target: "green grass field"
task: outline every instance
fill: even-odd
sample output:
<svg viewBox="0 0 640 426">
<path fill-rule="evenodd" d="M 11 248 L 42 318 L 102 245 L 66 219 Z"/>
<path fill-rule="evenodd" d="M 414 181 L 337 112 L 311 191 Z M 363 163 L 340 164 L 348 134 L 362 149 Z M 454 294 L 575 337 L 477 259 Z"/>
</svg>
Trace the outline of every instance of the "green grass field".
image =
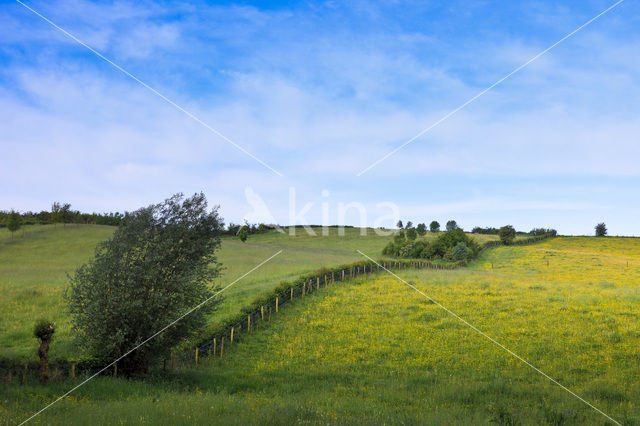
<svg viewBox="0 0 640 426">
<path fill-rule="evenodd" d="M 35 419 L 45 424 L 87 424 L 99 419 L 102 424 L 172 423 L 273 424 L 309 423 L 314 424 L 417 424 L 613 424 L 608 419 L 504 351 L 395 278 L 383 273 L 361 280 L 335 284 L 287 306 L 269 323 L 258 323 L 251 335 L 242 335 L 233 346 L 225 348 L 225 359 L 204 359 L 199 366 L 144 380 L 101 378 L 92 381 Z M 452 271 L 402 270 L 400 276 L 623 424 L 640 424 L 640 239 L 558 238 L 529 246 L 497 248 L 486 252 L 468 268 Z M 33 385 L 7 387 L 0 391 L 1 413 L 9 424 L 21 420 L 74 385 L 68 380 L 45 387 Z M 362 251 L 375 256 L 375 246 Z"/>
<path fill-rule="evenodd" d="M 12 240 L 6 228 L 0 229 L 0 290 L 2 294 L 0 317 L 0 358 L 21 361 L 36 360 L 37 340 L 32 337 L 32 327 L 36 320 L 43 317 L 53 320 L 57 327 L 55 342 L 51 349 L 51 359 L 77 359 L 80 355 L 72 346 L 70 323 L 63 296 L 68 283 L 67 275 L 92 257 L 95 245 L 100 241 L 110 237 L 115 228 L 101 225 L 27 226 L 25 237 L 19 231 Z M 278 251 L 283 249 L 283 253 L 237 283 L 225 293 L 226 299 L 211 319 L 211 326 L 235 313 L 261 294 L 274 288 L 280 281 L 291 279 L 324 266 L 336 265 L 362 259 L 355 249 L 375 253 L 377 257 L 390 238 L 378 236 L 369 228 L 366 236 L 361 236 L 359 228 L 346 228 L 344 236 L 338 236 L 337 228 L 329 228 L 329 236 L 321 236 L 321 229 L 315 228 L 318 236 L 311 236 L 299 228 L 295 236 L 274 232 L 252 235 L 244 244 L 236 238 L 224 237 L 219 257 L 225 269 L 216 283 L 223 286 L 230 283 Z M 486 241 L 496 237 L 488 236 L 473 236 L 480 241 Z M 434 234 L 428 233 L 425 238 L 433 238 Z"/>
</svg>

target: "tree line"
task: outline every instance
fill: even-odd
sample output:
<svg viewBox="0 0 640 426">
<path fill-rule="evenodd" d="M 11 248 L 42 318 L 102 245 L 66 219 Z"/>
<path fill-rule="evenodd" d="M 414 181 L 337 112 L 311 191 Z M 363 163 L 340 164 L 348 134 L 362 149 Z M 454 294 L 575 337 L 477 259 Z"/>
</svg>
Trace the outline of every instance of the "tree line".
<svg viewBox="0 0 640 426">
<path fill-rule="evenodd" d="M 410 220 L 405 223 L 398 221 L 397 225 L 400 230 L 387 245 L 383 250 L 382 254 L 405 258 L 421 258 L 433 260 L 459 261 L 472 259 L 479 253 L 480 247 L 477 242 L 468 236 L 455 220 L 449 220 L 446 224 L 446 231 L 440 233 L 437 238 L 431 241 L 416 239 L 426 234 L 426 224 L 421 223 L 414 227 Z M 503 244 L 512 244 L 517 234 L 535 236 L 550 235 L 554 236 L 558 234 L 554 229 L 538 228 L 532 229 L 529 233 L 517 232 L 513 226 L 507 225 L 500 228 L 485 228 L 475 227 L 472 233 L 483 234 L 497 234 Z M 440 224 L 436 221 L 432 221 L 429 228 L 431 232 L 440 232 Z"/>
<path fill-rule="evenodd" d="M 77 224 L 94 224 L 118 226 L 125 215 L 119 212 L 103 213 L 83 213 L 77 210 L 73 210 L 70 203 L 64 203 L 54 202 L 50 211 L 44 210 L 37 212 L 29 211 L 23 212 L 0 210 L 0 227 L 8 227 L 11 221 L 18 221 L 21 226 L 25 225 L 44 224 L 68 224 L 72 223 Z"/>
</svg>

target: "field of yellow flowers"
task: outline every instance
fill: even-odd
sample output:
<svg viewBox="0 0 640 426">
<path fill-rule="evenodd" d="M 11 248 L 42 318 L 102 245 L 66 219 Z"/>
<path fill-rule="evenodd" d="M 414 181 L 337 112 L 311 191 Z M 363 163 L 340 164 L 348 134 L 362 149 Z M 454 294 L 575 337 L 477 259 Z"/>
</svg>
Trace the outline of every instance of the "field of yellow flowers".
<svg viewBox="0 0 640 426">
<path fill-rule="evenodd" d="M 224 358 L 207 359 L 198 366 L 152 382 L 135 382 L 111 378 L 95 379 L 71 398 L 56 405 L 38 419 L 46 424 L 79 423 L 97 418 L 106 423 L 156 423 L 189 424 L 207 422 L 246 424 L 280 423 L 347 424 L 473 424 L 494 422 L 501 424 L 615 424 L 607 418 L 391 275 L 382 273 L 358 280 L 331 285 L 287 306 L 269 323 L 258 324 L 251 335 L 243 335 L 226 350 Z M 620 423 L 640 425 L 640 239 L 571 237 L 559 238 L 528 246 L 502 247 L 487 251 L 467 268 L 452 271 L 410 270 L 395 271 L 399 276 Z M 17 390 L 7 390 L 1 399 L 17 404 L 17 411 L 7 410 L 4 414 L 14 416 L 36 408 L 57 390 L 32 387 L 30 399 L 19 400 Z"/>
</svg>

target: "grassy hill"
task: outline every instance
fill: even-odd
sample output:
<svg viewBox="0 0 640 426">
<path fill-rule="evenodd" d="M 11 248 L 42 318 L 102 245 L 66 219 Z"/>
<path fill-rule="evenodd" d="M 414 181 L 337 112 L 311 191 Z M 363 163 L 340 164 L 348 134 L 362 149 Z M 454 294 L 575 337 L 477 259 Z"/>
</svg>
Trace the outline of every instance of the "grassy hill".
<svg viewBox="0 0 640 426">
<path fill-rule="evenodd" d="M 224 359 L 204 359 L 200 366 L 144 381 L 98 378 L 40 416 L 39 420 L 51 424 L 84 424 L 98 418 L 106 424 L 147 422 L 181 424 L 206 423 L 244 424 L 339 423 L 378 424 L 382 423 L 473 424 L 493 422 L 504 424 L 607 424 L 607 419 L 486 339 L 401 282 L 387 274 L 376 274 L 368 279 L 334 284 L 286 307 L 268 324 L 257 324 L 252 335 L 241 335 L 238 341 L 225 349 Z M 623 424 L 640 424 L 638 365 L 640 350 L 640 239 L 559 238 L 530 246 L 502 247 L 486 252 L 468 268 L 453 271 L 401 270 L 400 276 Z M 71 381 L 44 388 L 38 386 L 10 387 L 0 393 L 6 418 L 21 419 L 73 385 Z"/>
<path fill-rule="evenodd" d="M 66 275 L 91 258 L 97 243 L 111 236 L 114 227 L 96 225 L 26 226 L 26 236 L 19 231 L 12 240 L 6 228 L 0 229 L 0 291 L 3 295 L 0 306 L 0 359 L 25 360 L 36 360 L 37 341 L 32 336 L 32 328 L 36 319 L 45 317 L 53 320 L 57 326 L 54 344 L 51 348 L 51 359 L 78 357 L 71 344 L 70 323 L 63 296 L 68 281 Z M 215 284 L 226 285 L 281 249 L 283 253 L 239 282 L 225 293 L 226 300 L 211 318 L 211 326 L 236 312 L 264 292 L 273 289 L 279 282 L 322 267 L 346 263 L 362 259 L 355 249 L 379 255 L 390 238 L 378 236 L 369 228 L 366 236 L 360 236 L 360 228 L 346 228 L 344 236 L 339 236 L 337 228 L 330 228 L 329 236 L 322 236 L 320 229 L 314 228 L 318 235 L 312 237 L 299 228 L 294 236 L 274 231 L 250 236 L 246 243 L 230 237 L 223 238 L 219 259 L 226 268 Z M 473 236 L 485 242 L 496 236 Z M 435 234 L 427 233 L 426 238 L 433 238 Z"/>
</svg>

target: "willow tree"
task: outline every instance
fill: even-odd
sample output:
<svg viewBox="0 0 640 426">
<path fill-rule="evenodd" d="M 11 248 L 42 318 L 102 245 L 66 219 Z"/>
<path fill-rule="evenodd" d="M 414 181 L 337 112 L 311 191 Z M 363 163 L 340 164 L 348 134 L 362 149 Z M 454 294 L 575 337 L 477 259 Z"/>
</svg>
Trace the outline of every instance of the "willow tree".
<svg viewBox="0 0 640 426">
<path fill-rule="evenodd" d="M 153 361 L 165 357 L 172 348 L 194 334 L 204 326 L 207 314 L 214 310 L 221 299 L 212 297 L 215 290 L 211 284 L 221 269 L 216 256 L 223 224 L 216 207 L 208 211 L 206 197 L 201 193 L 185 200 L 180 193 L 160 203 L 126 214 L 112 238 L 99 244 L 93 259 L 78 269 L 71 277 L 67 297 L 79 343 L 95 358 L 106 361 L 117 359 L 133 349 L 137 349 L 119 361 L 119 370 L 125 373 L 138 374 L 146 372 Z M 146 340 L 169 325 L 167 329 L 150 340 Z M 201 304 L 199 309 L 188 311 Z"/>
</svg>

